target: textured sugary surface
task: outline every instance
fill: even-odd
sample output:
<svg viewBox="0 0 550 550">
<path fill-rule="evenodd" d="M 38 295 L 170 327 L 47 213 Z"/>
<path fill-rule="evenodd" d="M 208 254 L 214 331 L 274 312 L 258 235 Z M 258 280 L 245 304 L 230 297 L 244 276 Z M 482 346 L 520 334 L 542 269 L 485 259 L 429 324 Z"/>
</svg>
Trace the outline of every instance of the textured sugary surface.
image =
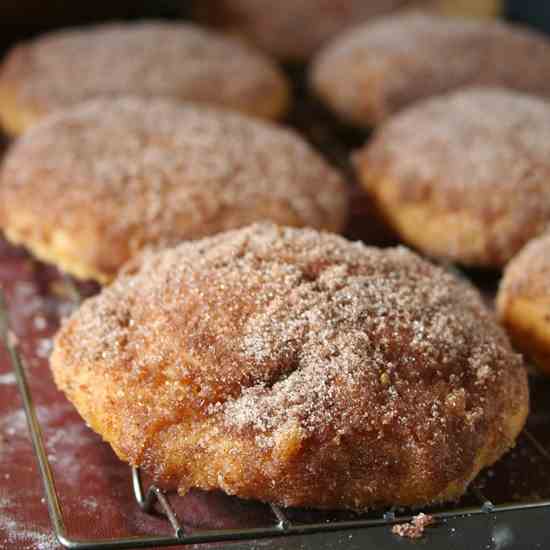
<svg viewBox="0 0 550 550">
<path fill-rule="evenodd" d="M 494 15 L 498 10 L 499 0 L 327 0 L 278 0 L 276 6 L 269 0 L 194 0 L 192 9 L 200 20 L 245 37 L 263 49 L 281 58 L 293 60 L 306 60 L 318 50 L 322 45 L 348 29 L 375 17 L 402 8 L 414 7 L 441 13 L 484 15 Z"/>
<path fill-rule="evenodd" d="M 291 225 L 304 225 L 335 230 L 343 230 L 347 208 L 347 191 L 342 179 L 305 140 L 291 130 L 226 111 L 160 100 L 148 100 L 126 97 L 113 100 L 94 100 L 52 117 L 32 129 L 10 149 L 3 168 L 0 191 L 0 225 L 19 234 L 19 240 L 31 247 L 38 240 L 46 247 L 54 247 L 56 233 L 71 241 L 67 249 L 83 263 L 110 277 L 128 259 L 147 245 L 173 244 L 184 239 L 192 239 L 265 219 Z"/>
<path fill-rule="evenodd" d="M 467 85 L 481 85 L 502 86 L 544 96 L 550 96 L 550 44 L 547 38 L 533 31 L 496 21 L 482 21 L 429 15 L 416 12 L 410 12 L 402 15 L 387 16 L 365 24 L 336 39 L 319 54 L 312 69 L 312 81 L 319 94 L 339 113 L 357 123 L 364 125 L 376 125 L 393 113 L 420 99 L 446 92 Z"/>
<path fill-rule="evenodd" d="M 358 170 L 367 186 L 377 194 L 390 182 L 395 194 L 395 203 L 390 208 L 418 204 L 429 213 L 449 212 L 473 217 L 486 232 L 492 254 L 504 260 L 509 259 L 531 238 L 541 233 L 550 222 L 550 105 L 544 100 L 517 92 L 493 88 L 474 87 L 447 95 L 426 100 L 396 115 L 380 128 L 372 140 L 357 157 Z M 456 258 L 460 260 L 461 250 L 456 250 Z M 444 238 L 451 239 L 454 228 Z"/>
<path fill-rule="evenodd" d="M 90 424 L 112 444 L 120 456 L 177 485 L 183 491 L 193 486 L 222 489 L 232 494 L 290 505 L 360 508 L 383 504 L 422 504 L 457 496 L 482 465 L 490 465 L 512 445 L 527 408 L 527 385 L 523 365 L 474 288 L 401 247 L 381 250 L 313 230 L 283 228 L 273 225 L 254 225 L 144 257 L 135 274 L 124 274 L 98 296 L 86 302 L 60 331 L 51 361 L 55 379 Z"/>
<path fill-rule="evenodd" d="M 261 112 L 267 101 L 279 105 L 279 111 L 284 109 L 285 83 L 282 73 L 269 60 L 240 42 L 188 23 L 147 22 L 143 23 L 109 24 L 53 32 L 17 46 L 8 54 L 0 75 L 0 86 L 15 89 L 18 107 L 40 114 L 67 107 L 94 97 L 133 94 L 146 97 L 161 96 L 219 104 L 248 112 L 269 115 Z"/>
<path fill-rule="evenodd" d="M 367 165 L 382 172 L 399 186 L 401 195 L 413 199 L 430 195 L 439 203 L 447 207 L 462 205 L 478 210 L 497 213 L 506 207 L 523 220 L 529 219 L 537 210 L 550 219 L 550 104 L 542 99 L 521 93 L 494 88 L 475 87 L 427 100 L 395 116 L 377 132 L 365 151 Z"/>
</svg>

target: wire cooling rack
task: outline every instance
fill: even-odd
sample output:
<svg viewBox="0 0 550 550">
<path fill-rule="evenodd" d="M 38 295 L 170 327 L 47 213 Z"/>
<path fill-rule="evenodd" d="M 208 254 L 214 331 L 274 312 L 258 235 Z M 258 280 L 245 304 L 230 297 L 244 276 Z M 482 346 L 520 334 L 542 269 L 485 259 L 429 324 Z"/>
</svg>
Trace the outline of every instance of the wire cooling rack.
<svg viewBox="0 0 550 550">
<path fill-rule="evenodd" d="M 188 532 L 180 522 L 167 494 L 154 484 L 144 491 L 139 469 L 131 468 L 131 478 L 136 504 L 145 513 L 161 513 L 171 525 L 174 534 L 167 536 L 153 535 L 83 540 L 74 539 L 69 537 L 64 517 L 62 505 L 45 447 L 42 432 L 25 372 L 24 360 L 19 353 L 14 335 L 10 331 L 8 310 L 3 294 L 0 289 L 0 339 L 8 351 L 23 403 L 31 438 L 43 484 L 50 517 L 58 540 L 66 548 L 80 550 L 95 550 L 156 547 L 253 540 L 296 535 L 300 535 L 365 528 L 408 521 L 412 518 L 410 513 L 400 513 L 390 510 L 373 517 L 345 520 L 298 522 L 290 518 L 288 512 L 275 505 L 271 505 L 273 523 L 262 527 L 235 529 L 210 529 Z M 469 498 L 477 504 L 470 506 L 455 506 L 429 513 L 437 520 L 491 513 L 496 514 L 504 512 L 537 508 L 550 508 L 550 499 L 505 503 L 495 503 L 485 497 L 480 489 L 474 486 L 469 491 Z M 544 446 L 528 431 L 524 431 L 523 436 L 534 452 L 550 464 L 550 455 Z"/>
</svg>

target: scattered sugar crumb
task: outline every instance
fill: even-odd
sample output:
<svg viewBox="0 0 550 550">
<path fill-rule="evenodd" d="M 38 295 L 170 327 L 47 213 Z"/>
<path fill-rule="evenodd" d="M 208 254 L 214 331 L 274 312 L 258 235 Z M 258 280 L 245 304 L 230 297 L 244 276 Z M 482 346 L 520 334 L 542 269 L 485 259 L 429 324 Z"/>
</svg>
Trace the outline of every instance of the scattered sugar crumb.
<svg viewBox="0 0 550 550">
<path fill-rule="evenodd" d="M 9 373 L 5 373 L 0 375 L 0 385 L 6 385 L 15 384 L 16 381 L 15 374 L 11 372 Z"/>
<path fill-rule="evenodd" d="M 88 497 L 81 500 L 81 505 L 86 509 L 91 512 L 95 512 L 98 508 L 98 503 L 96 499 L 92 497 Z"/>
<path fill-rule="evenodd" d="M 54 534 L 41 527 L 23 524 L 4 509 L 11 503 L 3 498 L 0 502 L 0 532 L 4 532 L 6 537 L 5 541 L 10 548 L 16 548 L 19 550 L 55 550 L 60 547 Z"/>
<path fill-rule="evenodd" d="M 47 321 L 45 317 L 44 316 L 38 315 L 33 320 L 33 325 L 36 330 L 40 331 L 44 330 L 47 326 Z"/>
<path fill-rule="evenodd" d="M 23 409 L 19 409 L 9 413 L 2 417 L 0 417 L 0 431 L 10 436 L 17 434 L 23 434 L 26 438 L 27 430 L 27 426 L 25 413 Z"/>
<path fill-rule="evenodd" d="M 426 527 L 433 524 L 435 520 L 434 520 L 433 516 L 422 513 L 417 515 L 408 523 L 394 525 L 391 532 L 399 536 L 414 539 L 422 538 Z"/>
<path fill-rule="evenodd" d="M 52 350 L 53 344 L 52 340 L 48 338 L 41 338 L 38 342 L 36 349 L 36 355 L 41 358 L 44 359 L 48 359 Z"/>
</svg>

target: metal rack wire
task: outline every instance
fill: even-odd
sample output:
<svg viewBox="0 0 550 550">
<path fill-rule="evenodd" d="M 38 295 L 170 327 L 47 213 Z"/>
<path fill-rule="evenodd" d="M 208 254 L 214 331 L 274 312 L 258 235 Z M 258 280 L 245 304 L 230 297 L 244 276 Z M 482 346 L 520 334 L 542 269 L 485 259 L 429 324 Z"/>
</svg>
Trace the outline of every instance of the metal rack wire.
<svg viewBox="0 0 550 550">
<path fill-rule="evenodd" d="M 277 506 L 271 505 L 273 523 L 264 527 L 237 529 L 216 529 L 187 532 L 180 522 L 166 494 L 155 484 L 144 490 L 139 469 L 133 468 L 131 473 L 134 495 L 138 506 L 145 513 L 152 513 L 158 510 L 171 525 L 174 534 L 167 536 L 154 535 L 84 540 L 69 538 L 60 498 L 46 451 L 41 429 L 25 372 L 24 363 L 9 327 L 9 313 L 3 294 L 0 289 L 0 339 L 8 351 L 23 403 L 31 438 L 43 484 L 50 517 L 56 535 L 60 543 L 66 548 L 78 550 L 96 550 L 155 547 L 204 543 L 240 541 L 372 527 L 411 520 L 410 514 L 397 514 L 391 511 L 374 518 L 303 523 L 291 521 L 286 512 Z M 453 508 L 432 513 L 433 517 L 439 520 L 480 514 L 505 512 L 530 508 L 550 508 L 550 499 L 516 503 L 495 504 L 485 497 L 479 488 L 472 487 L 469 494 L 479 503 L 474 506 Z M 550 455 L 543 445 L 528 431 L 523 431 L 527 441 L 545 460 L 550 461 Z"/>
</svg>

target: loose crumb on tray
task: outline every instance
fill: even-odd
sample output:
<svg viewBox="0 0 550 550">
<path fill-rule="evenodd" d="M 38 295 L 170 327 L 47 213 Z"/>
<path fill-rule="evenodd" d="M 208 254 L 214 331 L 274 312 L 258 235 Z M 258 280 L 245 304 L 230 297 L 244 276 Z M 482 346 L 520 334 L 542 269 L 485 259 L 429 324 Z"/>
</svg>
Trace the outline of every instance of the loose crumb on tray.
<svg viewBox="0 0 550 550">
<path fill-rule="evenodd" d="M 422 538 L 426 527 L 433 524 L 435 520 L 434 520 L 433 516 L 422 513 L 417 515 L 408 523 L 394 525 L 392 528 L 392 533 L 399 536 L 414 539 Z"/>
</svg>

